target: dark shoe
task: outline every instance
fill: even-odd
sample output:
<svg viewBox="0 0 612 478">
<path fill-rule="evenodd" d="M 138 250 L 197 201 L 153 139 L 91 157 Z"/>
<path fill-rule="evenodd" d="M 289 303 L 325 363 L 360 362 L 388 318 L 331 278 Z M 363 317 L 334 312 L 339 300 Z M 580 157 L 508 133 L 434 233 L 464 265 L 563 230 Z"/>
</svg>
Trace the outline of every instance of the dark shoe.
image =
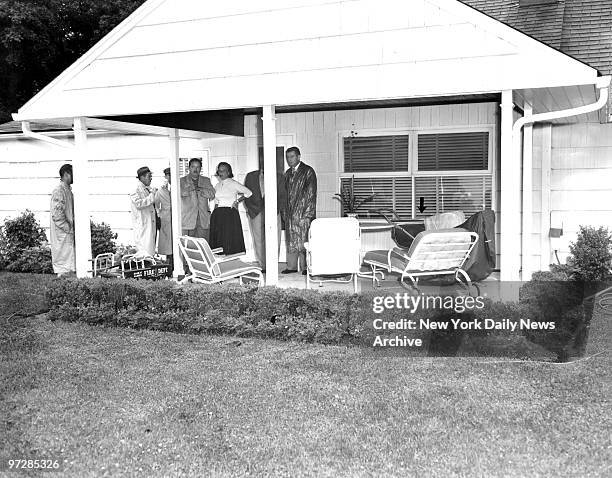
<svg viewBox="0 0 612 478">
<path fill-rule="evenodd" d="M 303 270 L 302 273 L 302 275 L 307 275 L 307 271 L 305 270 Z"/>
<path fill-rule="evenodd" d="M 298 270 L 286 269 L 282 271 L 281 270 L 281 274 L 287 274 L 296 273 L 297 271 Z"/>
</svg>

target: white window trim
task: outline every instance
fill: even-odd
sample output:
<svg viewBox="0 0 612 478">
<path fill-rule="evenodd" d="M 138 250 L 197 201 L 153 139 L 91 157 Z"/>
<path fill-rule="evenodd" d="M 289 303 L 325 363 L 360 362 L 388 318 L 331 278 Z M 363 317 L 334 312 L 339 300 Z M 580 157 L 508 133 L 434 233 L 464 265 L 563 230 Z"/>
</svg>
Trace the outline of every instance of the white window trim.
<svg viewBox="0 0 612 478">
<path fill-rule="evenodd" d="M 371 129 L 349 130 L 338 131 L 337 139 L 338 159 L 338 163 L 337 165 L 339 173 L 342 177 L 349 177 L 353 175 L 357 176 L 359 174 L 368 177 L 372 174 L 365 172 L 356 173 L 344 172 L 344 138 L 350 137 L 354 134 L 357 137 L 387 136 L 394 135 L 409 135 L 409 154 L 408 169 L 405 171 L 399 171 L 380 173 L 382 175 L 400 176 L 405 173 L 409 175 L 411 170 L 412 154 L 412 142 L 411 133 L 413 133 L 414 129 L 398 128 L 391 128 L 387 129 Z"/>
<path fill-rule="evenodd" d="M 415 191 L 415 177 L 421 177 L 478 176 L 491 175 L 491 209 L 496 211 L 497 197 L 497 141 L 497 128 L 495 124 L 485 124 L 481 125 L 458 125 L 438 126 L 434 128 L 424 127 L 396 128 L 359 129 L 339 130 L 337 134 L 337 148 L 338 154 L 337 161 L 338 175 L 337 184 L 340 191 L 342 179 L 354 177 L 359 178 L 412 178 L 412 218 L 416 218 Z M 464 132 L 489 132 L 488 169 L 483 170 L 418 171 L 418 134 L 455 133 Z M 364 137 L 370 136 L 409 135 L 409 159 L 407 171 L 382 172 L 344 172 L 344 138 L 352 135 Z"/>
</svg>

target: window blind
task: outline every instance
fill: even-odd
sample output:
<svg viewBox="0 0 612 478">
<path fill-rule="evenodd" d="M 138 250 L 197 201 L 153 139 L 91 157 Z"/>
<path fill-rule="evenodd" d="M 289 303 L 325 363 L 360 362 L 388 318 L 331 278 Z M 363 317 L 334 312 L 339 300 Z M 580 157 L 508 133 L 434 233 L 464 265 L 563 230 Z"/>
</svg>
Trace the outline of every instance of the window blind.
<svg viewBox="0 0 612 478">
<path fill-rule="evenodd" d="M 480 176 L 459 176 L 415 177 L 415 186 L 416 217 L 426 217 L 437 213 L 455 211 L 459 210 L 464 212 L 466 217 L 484 209 L 492 208 L 492 179 L 490 175 Z M 424 198 L 423 202 L 426 209 L 421 213 L 418 208 L 421 196 Z"/>
<path fill-rule="evenodd" d="M 389 135 L 387 136 L 351 137 L 344 138 L 344 172 L 381 172 L 404 171 L 408 171 L 409 153 L 409 135 Z"/>
<path fill-rule="evenodd" d="M 186 176 L 189 172 L 188 164 L 190 159 L 191 158 L 180 158 L 179 161 L 179 176 L 182 177 Z"/>
<path fill-rule="evenodd" d="M 467 132 L 463 133 L 418 134 L 418 171 L 484 170 L 488 170 L 488 158 L 489 132 Z"/>
<path fill-rule="evenodd" d="M 367 217 L 370 210 L 385 209 L 393 209 L 402 217 L 411 218 L 412 201 L 411 178 L 352 178 L 354 195 L 359 198 L 363 198 L 375 194 L 374 200 L 365 203 L 358 208 L 357 213 L 362 217 Z M 341 178 L 341 189 L 344 190 L 351 187 L 351 178 Z M 343 215 L 349 211 L 343 210 Z"/>
</svg>

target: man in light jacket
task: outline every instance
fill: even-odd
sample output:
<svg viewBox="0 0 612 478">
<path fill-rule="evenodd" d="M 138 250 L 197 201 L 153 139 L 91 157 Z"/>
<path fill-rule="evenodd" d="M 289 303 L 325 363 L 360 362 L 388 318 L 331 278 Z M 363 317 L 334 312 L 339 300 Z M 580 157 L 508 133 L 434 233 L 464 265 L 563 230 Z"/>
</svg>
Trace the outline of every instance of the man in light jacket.
<svg viewBox="0 0 612 478">
<path fill-rule="evenodd" d="M 158 253 L 166 256 L 167 261 L 171 264 L 173 252 L 172 235 L 172 220 L 171 201 L 170 190 L 171 178 L 170 167 L 164 170 L 166 181 L 162 187 L 157 192 L 155 198 L 155 206 L 161 223 L 159 231 L 158 248 Z"/>
<path fill-rule="evenodd" d="M 156 232 L 156 216 L 154 203 L 155 199 L 156 189 L 150 187 L 152 179 L 152 173 L 148 167 L 142 167 L 137 170 L 138 183 L 134 192 L 130 193 L 131 203 L 131 214 L 134 233 L 135 246 L 137 250 L 137 255 L 142 256 L 153 256 L 155 252 Z"/>
<path fill-rule="evenodd" d="M 59 169 L 60 180 L 60 184 L 53 190 L 51 198 L 50 211 L 51 218 L 50 225 L 50 240 L 53 270 L 59 276 L 66 274 L 72 274 L 76 271 L 75 254 L 74 211 L 74 201 L 71 186 L 73 182 L 73 177 L 72 166 L 69 164 L 65 164 Z"/>
<path fill-rule="evenodd" d="M 189 173 L 180 179 L 180 188 L 182 212 L 182 235 L 203 238 L 209 241 L 210 215 L 210 211 L 208 201 L 215 198 L 215 190 L 209 178 L 201 175 L 202 163 L 201 159 L 197 158 L 192 158 L 189 162 Z"/>
</svg>

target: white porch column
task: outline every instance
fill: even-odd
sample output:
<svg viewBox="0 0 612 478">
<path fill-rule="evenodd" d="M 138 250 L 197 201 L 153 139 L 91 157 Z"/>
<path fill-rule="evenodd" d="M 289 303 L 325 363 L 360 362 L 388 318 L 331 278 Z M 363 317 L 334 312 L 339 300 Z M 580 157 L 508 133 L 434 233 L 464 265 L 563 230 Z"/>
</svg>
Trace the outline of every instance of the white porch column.
<svg viewBox="0 0 612 478">
<path fill-rule="evenodd" d="M 531 279 L 532 269 L 531 265 L 532 261 L 531 255 L 532 251 L 531 243 L 533 212 L 533 123 L 527 123 L 523 129 L 523 194 L 522 217 L 522 269 L 521 280 L 526 281 Z M 532 116 L 532 105 L 526 102 L 524 105 L 524 117 Z"/>
<path fill-rule="evenodd" d="M 501 202 L 500 207 L 501 231 L 500 246 L 500 278 L 504 281 L 518 281 L 520 277 L 520 255 L 521 251 L 520 232 L 520 142 L 518 142 L 519 148 L 515 150 L 513 140 L 513 107 L 512 90 L 506 90 L 502 92 L 501 111 L 501 170 L 500 174 L 501 190 L 500 196 Z"/>
<path fill-rule="evenodd" d="M 180 168 L 179 149 L 180 139 L 178 129 L 169 129 L 169 156 L 171 179 L 171 202 L 172 224 L 173 269 L 173 277 L 176 279 L 180 275 L 184 275 L 183 263 L 180 256 L 179 245 L 179 238 L 182 232 L 181 225 L 181 208 L 180 193 L 179 189 L 180 185 L 180 178 L 179 174 Z"/>
<path fill-rule="evenodd" d="M 265 224 L 264 231 L 265 235 L 266 257 L 266 285 L 278 285 L 278 254 L 277 197 L 276 166 L 276 148 L 275 107 L 272 105 L 267 105 L 263 107 L 263 134 L 264 168 L 265 172 L 264 177 L 265 201 Z"/>
<path fill-rule="evenodd" d="M 89 171 L 87 141 L 87 127 L 85 118 L 78 117 L 74 119 L 73 127 L 75 142 L 73 165 L 74 214 L 75 228 L 75 241 L 76 273 L 78 278 L 90 277 L 93 266 L 90 260 L 92 259 L 91 242 L 90 215 L 89 176 Z"/>
</svg>

